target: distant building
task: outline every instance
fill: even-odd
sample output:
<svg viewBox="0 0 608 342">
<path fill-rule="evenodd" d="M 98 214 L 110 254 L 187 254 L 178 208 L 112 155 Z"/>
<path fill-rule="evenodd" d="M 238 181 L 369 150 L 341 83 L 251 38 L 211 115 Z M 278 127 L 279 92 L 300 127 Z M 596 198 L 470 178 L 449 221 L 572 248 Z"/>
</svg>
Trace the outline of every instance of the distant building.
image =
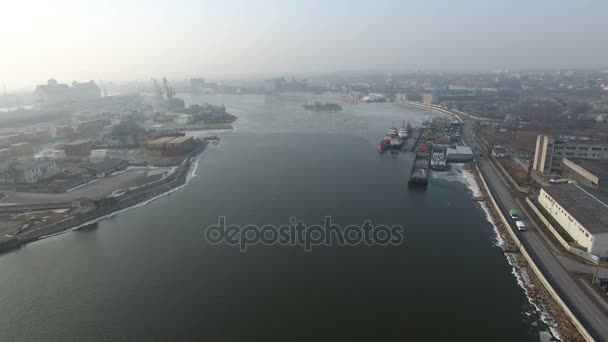
<svg viewBox="0 0 608 342">
<path fill-rule="evenodd" d="M 189 152 L 194 148 L 194 137 L 189 137 L 183 136 L 181 137 L 177 137 L 166 142 L 165 141 L 163 155 L 168 156 L 180 156 Z"/>
<path fill-rule="evenodd" d="M 203 92 L 206 87 L 206 83 L 205 78 L 191 78 L 190 81 L 190 89 L 191 93 L 196 94 L 204 93 Z"/>
<path fill-rule="evenodd" d="M 54 79 L 49 79 L 46 85 L 38 85 L 33 92 L 35 103 L 38 107 L 42 107 L 62 105 L 75 101 L 82 101 L 93 100 L 101 97 L 101 89 L 96 85 L 94 81 L 84 82 L 86 83 L 73 82 L 71 88 L 66 84 L 60 84 Z"/>
<path fill-rule="evenodd" d="M 558 171 L 562 169 L 562 158 L 604 160 L 608 160 L 608 145 L 605 141 L 601 141 L 575 137 L 564 137 L 556 138 L 543 134 L 539 134 L 537 138 L 533 165 L 533 169 L 540 172 L 547 173 L 554 171 Z"/>
<path fill-rule="evenodd" d="M 423 96 L 422 102 L 425 104 L 434 104 L 438 103 L 438 98 L 435 94 L 431 93 L 424 93 Z"/>
<path fill-rule="evenodd" d="M 264 90 L 267 92 L 274 92 L 281 91 L 285 88 L 286 81 L 285 77 L 279 77 L 281 78 L 277 78 L 266 80 L 264 82 Z"/>
<path fill-rule="evenodd" d="M 111 124 L 111 119 L 96 119 L 94 120 L 85 121 L 77 124 L 77 131 L 79 135 L 87 137 L 94 137 L 98 135 L 103 132 L 103 128 Z"/>
<path fill-rule="evenodd" d="M 92 145 L 90 140 L 86 139 L 76 140 L 71 142 L 64 145 L 64 150 L 67 158 L 83 158 L 89 156 L 92 149 Z"/>
<path fill-rule="evenodd" d="M 55 127 L 53 136 L 56 137 L 65 138 L 74 136 L 76 133 L 74 128 L 70 125 L 61 125 Z"/>
<path fill-rule="evenodd" d="M 35 88 L 34 93 L 34 98 L 36 105 L 41 106 L 51 106 L 63 104 L 71 101 L 71 92 L 69 86 L 66 84 L 60 84 L 54 79 L 49 79 L 46 85 L 39 85 Z"/>
<path fill-rule="evenodd" d="M 92 163 L 99 163 L 109 159 L 109 155 L 108 150 L 91 150 L 90 156 L 89 157 L 89 161 Z"/>
<path fill-rule="evenodd" d="M 179 115 L 174 121 L 179 124 L 188 124 L 192 123 L 193 119 L 193 116 L 188 114 L 181 114 L 183 115 Z"/>
<path fill-rule="evenodd" d="M 90 82 L 81 83 L 74 81 L 71 88 L 71 100 L 76 101 L 86 101 L 93 100 L 97 99 L 101 97 L 101 89 L 97 86 L 95 82 L 91 80 Z"/>
<path fill-rule="evenodd" d="M 539 195 L 538 202 L 560 225 L 575 241 L 579 245 L 587 250 L 587 252 L 599 257 L 606 257 L 608 250 L 608 198 L 594 189 L 583 187 L 573 183 L 568 184 L 554 185 L 542 188 Z"/>
<path fill-rule="evenodd" d="M 95 174 L 97 178 L 102 178 L 109 174 L 113 172 L 119 171 L 127 168 L 129 163 L 125 160 L 116 159 L 110 158 L 98 163 L 92 164 L 86 167 L 87 170 Z"/>
<path fill-rule="evenodd" d="M 31 161 L 25 162 L 19 161 L 0 167 L 0 181 L 12 183 L 27 183 L 32 184 L 37 182 L 40 180 L 49 178 L 55 175 L 59 172 L 55 161 Z"/>
<path fill-rule="evenodd" d="M 608 193 L 608 161 L 577 159 L 564 158 L 562 161 L 562 176 L 571 180 L 574 180 L 579 183 L 590 187 L 597 188 Z"/>
</svg>

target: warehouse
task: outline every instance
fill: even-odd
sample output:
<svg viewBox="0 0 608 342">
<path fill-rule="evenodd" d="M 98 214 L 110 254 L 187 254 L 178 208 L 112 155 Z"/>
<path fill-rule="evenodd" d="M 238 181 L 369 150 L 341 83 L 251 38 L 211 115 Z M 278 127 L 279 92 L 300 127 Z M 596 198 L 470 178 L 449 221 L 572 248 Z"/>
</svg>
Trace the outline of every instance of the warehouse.
<svg viewBox="0 0 608 342">
<path fill-rule="evenodd" d="M 97 178 L 102 178 L 111 173 L 114 172 L 126 169 L 129 166 L 128 161 L 124 160 L 110 158 L 98 163 L 87 166 L 87 170 L 96 175 Z"/>
<path fill-rule="evenodd" d="M 599 257 L 606 257 L 608 250 L 608 198 L 596 190 L 591 188 L 583 187 L 574 183 L 570 183 L 543 187 L 540 192 L 538 202 L 561 226 L 576 242 L 590 253 Z"/>
<path fill-rule="evenodd" d="M 447 154 L 446 161 L 449 162 L 463 163 L 473 160 L 473 153 L 470 147 L 466 146 L 455 146 L 447 148 Z"/>
<path fill-rule="evenodd" d="M 92 147 L 90 140 L 80 140 L 76 140 L 66 144 L 64 146 L 66 157 L 74 158 L 89 157 Z"/>
<path fill-rule="evenodd" d="M 562 176 L 569 179 L 574 180 L 579 183 L 584 185 L 600 189 L 601 191 L 608 192 L 608 161 L 593 160 L 585 159 L 572 159 L 564 158 L 562 161 Z"/>
<path fill-rule="evenodd" d="M 183 136 L 181 137 L 177 137 L 165 143 L 164 155 L 169 156 L 180 156 L 189 152 L 193 149 L 194 145 L 194 139 L 191 137 L 187 137 Z"/>
<path fill-rule="evenodd" d="M 6 165 L 0 169 L 0 181 L 14 183 L 35 183 L 40 180 L 49 178 L 57 174 L 59 171 L 55 161 L 29 161 L 27 162 L 16 162 L 9 165 Z"/>
</svg>

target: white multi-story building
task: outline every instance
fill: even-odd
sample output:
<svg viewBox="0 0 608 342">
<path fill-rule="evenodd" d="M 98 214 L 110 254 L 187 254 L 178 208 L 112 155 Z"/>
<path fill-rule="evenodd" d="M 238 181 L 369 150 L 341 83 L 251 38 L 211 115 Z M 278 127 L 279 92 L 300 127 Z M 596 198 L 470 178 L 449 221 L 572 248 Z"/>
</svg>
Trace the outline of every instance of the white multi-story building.
<svg viewBox="0 0 608 342">
<path fill-rule="evenodd" d="M 575 159 L 583 159 L 608 160 L 608 143 L 604 141 L 593 140 L 576 137 L 571 137 L 561 136 L 557 138 L 542 134 L 538 134 L 534 158 L 533 169 L 545 173 L 562 170 L 562 158 Z"/>
<path fill-rule="evenodd" d="M 181 115 L 179 115 L 174 121 L 179 124 L 188 124 L 192 123 L 193 119 L 193 115 L 183 114 Z"/>
<path fill-rule="evenodd" d="M 12 183 L 35 183 L 43 179 L 49 178 L 57 174 L 59 171 L 55 161 L 51 160 L 43 160 L 45 161 L 15 162 L 10 164 L 6 164 L 2 167 L 0 167 L 0 181 Z"/>
<path fill-rule="evenodd" d="M 538 199 L 539 204 L 543 207 L 576 242 L 590 253 L 598 257 L 608 257 L 608 198 L 604 195 L 594 189 L 583 187 L 574 183 L 546 186 L 541 189 Z"/>
</svg>

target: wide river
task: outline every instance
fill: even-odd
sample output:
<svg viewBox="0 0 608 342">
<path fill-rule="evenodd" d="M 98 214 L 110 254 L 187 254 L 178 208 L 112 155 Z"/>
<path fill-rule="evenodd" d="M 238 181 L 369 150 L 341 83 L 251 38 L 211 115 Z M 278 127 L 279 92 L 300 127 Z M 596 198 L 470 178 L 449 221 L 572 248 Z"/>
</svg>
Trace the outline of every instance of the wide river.
<svg viewBox="0 0 608 342">
<path fill-rule="evenodd" d="M 410 191 L 406 185 L 413 157 L 406 155 L 377 154 L 376 145 L 386 130 L 405 121 L 417 126 L 431 113 L 397 104 L 344 104 L 344 111 L 333 113 L 306 112 L 301 106 L 305 100 L 334 100 L 329 95 L 285 94 L 274 96 L 252 95 L 215 95 L 191 97 L 183 94 L 187 103 L 225 104 L 229 111 L 240 117 L 233 132 L 220 133 L 221 143 L 208 149 L 200 158 L 196 173 L 187 186 L 147 204 L 121 213 L 90 228 L 54 236 L 0 256 L 0 340 L 75 341 L 136 340 L 267 341 L 357 340 L 361 341 L 430 340 L 539 341 L 539 333 L 546 329 L 527 299 L 507 261 L 496 243 L 495 233 L 479 203 L 472 200 L 474 188 L 469 174 L 457 165 L 447 172 L 433 174 L 427 191 Z M 287 224 L 292 216 L 311 224 L 320 224 L 327 214 L 339 225 L 360 224 L 365 221 L 405 226 L 405 242 L 398 246 L 316 246 L 308 253 L 301 246 L 252 246 L 244 253 L 234 246 L 207 243 L 203 230 L 223 216 L 233 224 Z"/>
</svg>

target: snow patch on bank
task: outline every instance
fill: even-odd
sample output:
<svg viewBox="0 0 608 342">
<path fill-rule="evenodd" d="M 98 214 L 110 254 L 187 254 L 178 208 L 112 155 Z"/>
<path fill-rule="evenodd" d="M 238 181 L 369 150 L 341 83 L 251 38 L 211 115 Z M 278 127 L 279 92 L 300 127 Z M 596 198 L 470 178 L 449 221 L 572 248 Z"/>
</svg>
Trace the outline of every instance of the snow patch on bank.
<svg viewBox="0 0 608 342">
<path fill-rule="evenodd" d="M 201 157 L 202 157 L 202 153 L 196 157 L 196 160 L 191 163 L 190 168 L 183 184 L 179 186 L 157 195 L 134 205 L 100 217 L 91 220 L 74 227 L 70 229 L 52 234 L 41 236 L 38 240 L 47 238 L 62 234 L 68 232 L 74 231 L 86 226 L 96 223 L 105 219 L 113 217 L 128 210 L 144 206 L 152 202 L 153 201 L 166 196 L 188 185 L 191 180 L 197 176 L 198 165 Z"/>
<path fill-rule="evenodd" d="M 550 316 L 544 308 L 533 300 L 529 290 L 529 288 L 533 287 L 528 270 L 518 267 L 514 254 L 505 254 L 507 261 L 512 269 L 512 274 L 515 276 L 517 284 L 523 289 L 529 304 L 533 307 L 538 314 L 542 322 L 546 324 L 552 335 L 559 340 L 562 340 L 562 336 L 557 329 L 555 321 Z M 482 192 L 473 172 L 464 169 L 462 164 L 453 164 L 451 168 L 461 175 L 458 180 L 465 184 L 473 197 L 478 197 L 482 196 Z M 486 220 L 492 225 L 494 233 L 494 238 L 495 246 L 500 247 L 504 244 L 504 239 L 498 229 L 498 226 L 494 220 L 489 209 L 489 204 L 484 201 L 478 202 L 485 214 Z"/>
</svg>

